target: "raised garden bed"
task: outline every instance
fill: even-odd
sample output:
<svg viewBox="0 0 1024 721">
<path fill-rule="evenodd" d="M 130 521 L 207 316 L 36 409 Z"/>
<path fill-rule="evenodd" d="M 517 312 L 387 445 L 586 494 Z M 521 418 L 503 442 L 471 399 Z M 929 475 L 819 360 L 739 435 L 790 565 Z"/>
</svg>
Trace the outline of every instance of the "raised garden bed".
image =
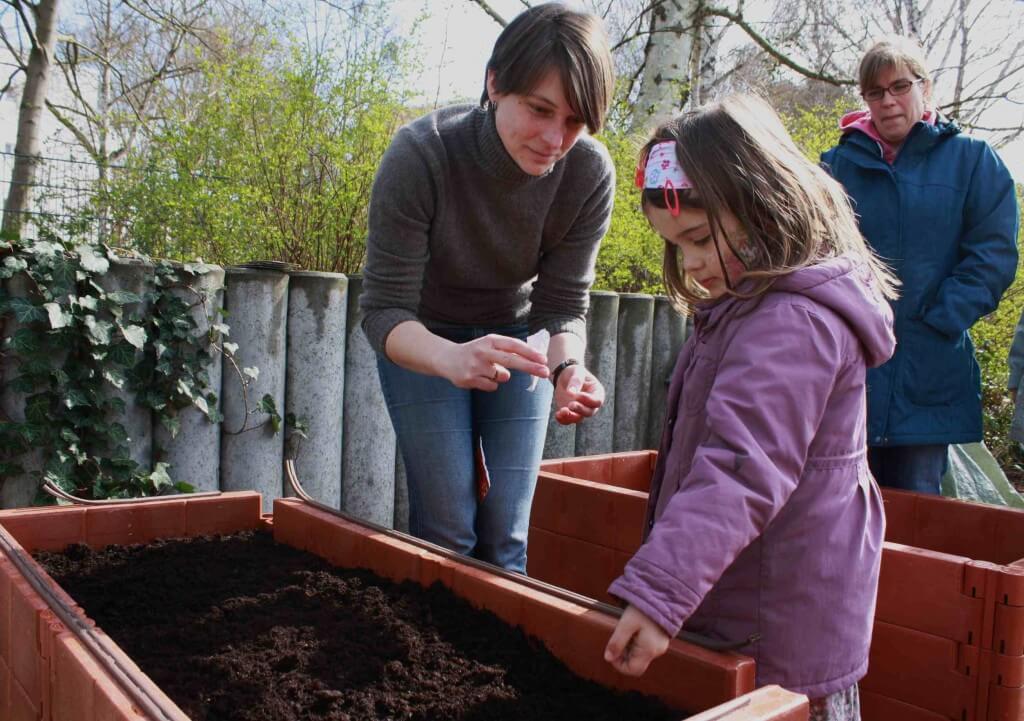
<svg viewBox="0 0 1024 721">
<path fill-rule="evenodd" d="M 603 661 L 601 652 L 616 618 L 430 551 L 395 536 L 345 521 L 295 500 L 276 500 L 272 524 L 261 518 L 258 494 L 240 493 L 205 499 L 159 501 L 136 507 L 70 508 L 2 512 L 0 523 L 15 541 L 0 558 L 0 718 L 89 721 L 149 718 L 176 721 L 187 718 L 152 680 L 142 675 L 127 654 L 115 644 L 46 576 L 43 591 L 33 588 L 12 560 L 37 551 L 57 551 L 77 542 L 96 548 L 109 544 L 147 543 L 157 538 L 190 537 L 271 526 L 276 541 L 311 552 L 342 568 L 366 568 L 393 581 L 411 581 L 427 587 L 437 581 L 474 606 L 486 609 L 540 641 L 575 673 L 610 689 L 633 690 L 657 697 L 669 707 L 708 712 L 692 717 L 696 721 L 725 718 L 731 721 L 796 721 L 807 718 L 806 699 L 776 688 L 752 692 L 753 661 L 737 654 L 715 653 L 674 640 L 669 653 L 640 680 L 619 676 Z M 66 624 L 86 626 L 101 643 L 100 656 L 94 656 Z M 51 593 L 73 608 L 74 617 L 65 624 L 42 598 Z M 143 695 L 119 678 L 124 669 L 137 679 Z"/>
<path fill-rule="evenodd" d="M 885 489 L 883 493 L 888 519 L 868 676 L 861 683 L 864 721 L 1019 721 L 1024 718 L 1024 511 L 983 505 Z M 543 462 L 531 520 L 529 574 L 596 598 L 605 598 L 605 591 L 640 543 L 647 492 L 657 455 L 653 450 Z"/>
</svg>

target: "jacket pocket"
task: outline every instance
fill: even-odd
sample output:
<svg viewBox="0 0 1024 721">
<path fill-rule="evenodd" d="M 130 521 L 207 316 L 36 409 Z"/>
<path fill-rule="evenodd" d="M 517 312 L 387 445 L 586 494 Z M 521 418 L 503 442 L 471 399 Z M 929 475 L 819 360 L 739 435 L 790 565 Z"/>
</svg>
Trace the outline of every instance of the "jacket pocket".
<svg viewBox="0 0 1024 721">
<path fill-rule="evenodd" d="M 680 405 L 686 415 L 691 415 L 703 410 L 713 383 L 718 363 L 716 358 L 696 354 L 692 357 L 690 365 L 683 380 Z"/>
<path fill-rule="evenodd" d="M 966 333 L 954 339 L 942 334 L 920 321 L 911 321 L 899 342 L 903 345 L 904 361 L 903 384 L 908 401 L 920 406 L 950 405 L 964 399 L 971 391 L 974 362 L 972 349 L 966 342 Z"/>
</svg>

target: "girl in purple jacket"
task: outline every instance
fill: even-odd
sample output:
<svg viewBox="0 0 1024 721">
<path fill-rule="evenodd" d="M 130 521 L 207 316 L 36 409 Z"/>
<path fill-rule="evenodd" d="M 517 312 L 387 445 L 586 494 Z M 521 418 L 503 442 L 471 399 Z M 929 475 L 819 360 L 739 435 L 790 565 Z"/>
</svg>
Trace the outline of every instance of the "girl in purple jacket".
<svg viewBox="0 0 1024 721">
<path fill-rule="evenodd" d="M 882 501 L 865 459 L 865 373 L 890 357 L 895 346 L 888 298 L 895 297 L 896 280 L 866 245 L 842 188 L 798 150 L 769 104 L 752 97 L 736 96 L 682 115 L 659 129 L 644 149 L 637 179 L 646 218 L 665 242 L 664 277 L 669 294 L 684 313 L 694 313 L 694 331 L 681 352 L 670 386 L 667 415 L 651 489 L 644 543 L 609 590 L 628 605 L 607 645 L 604 658 L 624 674 L 641 675 L 682 627 L 722 641 L 750 642 L 742 649 L 756 660 L 757 685 L 777 684 L 811 697 L 813 719 L 860 719 L 856 684 L 866 671 L 884 528 Z"/>
</svg>

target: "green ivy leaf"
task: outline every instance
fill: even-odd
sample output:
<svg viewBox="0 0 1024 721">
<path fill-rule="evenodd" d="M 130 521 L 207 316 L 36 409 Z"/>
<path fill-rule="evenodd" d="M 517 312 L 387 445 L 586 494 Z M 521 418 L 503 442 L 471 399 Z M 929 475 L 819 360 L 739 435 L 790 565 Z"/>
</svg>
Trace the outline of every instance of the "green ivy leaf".
<svg viewBox="0 0 1024 721">
<path fill-rule="evenodd" d="M 79 257 L 81 265 L 85 270 L 95 274 L 103 275 L 109 270 L 109 260 L 97 251 L 92 245 L 82 244 L 76 247 L 75 250 Z"/>
<path fill-rule="evenodd" d="M 124 388 L 126 381 L 126 377 L 118 371 L 114 369 L 105 369 L 103 372 L 103 378 L 108 381 L 111 385 L 120 390 Z"/>
<path fill-rule="evenodd" d="M 122 334 L 129 343 L 139 350 L 143 350 L 147 336 L 145 329 L 137 325 L 122 326 L 118 324 Z"/>
<path fill-rule="evenodd" d="M 47 320 L 47 314 L 43 308 L 26 298 L 15 297 L 8 300 L 6 304 L 8 310 L 12 312 L 17 322 L 24 324 L 28 324 Z"/>
<path fill-rule="evenodd" d="M 62 289 L 71 289 L 75 286 L 76 278 L 75 273 L 76 269 L 74 264 L 67 259 L 63 254 L 55 256 L 52 260 L 51 269 L 51 276 L 54 282 L 54 287 Z"/>
<path fill-rule="evenodd" d="M 265 394 L 258 403 L 257 407 L 257 411 L 273 415 L 277 415 L 276 403 L 273 397 L 269 394 Z"/>
<path fill-rule="evenodd" d="M 173 485 L 175 489 L 182 493 L 192 493 L 196 491 L 196 487 L 186 482 L 179 481 Z"/>
<path fill-rule="evenodd" d="M 29 328 L 19 328 L 9 339 L 9 347 L 17 354 L 23 357 L 31 354 L 37 351 L 40 347 L 40 339 L 37 333 Z"/>
<path fill-rule="evenodd" d="M 90 405 L 90 399 L 87 393 L 79 389 L 69 389 L 65 394 L 64 401 L 65 407 L 72 408 Z"/>
<path fill-rule="evenodd" d="M 253 381 L 257 381 L 259 374 L 259 367 L 245 367 L 242 371 L 243 375 L 252 380 Z"/>
<path fill-rule="evenodd" d="M 65 312 L 58 303 L 54 302 L 44 303 L 43 307 L 46 311 L 48 315 L 51 329 L 57 330 L 68 326 L 71 320 L 71 315 Z"/>
<path fill-rule="evenodd" d="M 181 420 L 177 415 L 171 416 L 162 413 L 159 417 L 162 424 L 168 431 L 170 434 L 172 439 L 176 437 L 180 431 L 181 427 Z"/>
<path fill-rule="evenodd" d="M 129 366 L 135 363 L 135 350 L 128 342 L 118 342 L 110 347 L 107 352 L 106 359 L 111 362 L 123 366 Z"/>
<path fill-rule="evenodd" d="M 106 294 L 106 299 L 118 305 L 125 305 L 134 303 L 138 303 L 142 301 L 142 297 L 135 293 L 123 290 L 117 290 Z"/>
<path fill-rule="evenodd" d="M 169 465 L 163 461 L 156 463 L 153 471 L 148 475 L 148 479 L 152 482 L 154 488 L 158 490 L 164 487 L 169 487 L 173 485 L 172 480 L 168 472 Z"/>
<path fill-rule="evenodd" d="M 89 332 L 90 342 L 94 345 L 109 345 L 113 326 L 109 321 L 97 320 L 95 316 L 87 315 L 84 320 L 84 322 Z"/>
<path fill-rule="evenodd" d="M 209 416 L 210 412 L 209 407 L 205 398 L 201 396 L 196 396 L 193 400 L 193 405 L 206 415 Z"/>
<path fill-rule="evenodd" d="M 0 278 L 11 278 L 17 273 L 26 270 L 28 265 L 27 261 L 19 256 L 12 255 L 6 257 L 0 267 Z"/>
</svg>

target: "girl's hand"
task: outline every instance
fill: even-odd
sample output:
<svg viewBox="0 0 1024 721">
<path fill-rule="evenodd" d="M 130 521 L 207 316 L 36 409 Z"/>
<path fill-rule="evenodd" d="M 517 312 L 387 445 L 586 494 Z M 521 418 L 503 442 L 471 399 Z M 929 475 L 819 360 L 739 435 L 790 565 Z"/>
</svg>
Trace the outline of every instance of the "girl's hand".
<svg viewBox="0 0 1024 721">
<path fill-rule="evenodd" d="M 491 334 L 459 345 L 454 343 L 445 348 L 436 359 L 437 375 L 445 378 L 459 388 L 493 391 L 510 379 L 512 370 L 518 370 L 545 379 L 550 375 L 546 355 L 528 346 L 525 342 L 515 338 L 495 334 Z"/>
<path fill-rule="evenodd" d="M 581 364 L 574 364 L 565 368 L 558 377 L 558 383 L 554 392 L 555 410 L 555 420 L 564 425 L 575 424 L 586 418 L 594 415 L 603 405 L 605 398 L 605 389 L 598 379 Z"/>
<path fill-rule="evenodd" d="M 604 658 L 617 670 L 624 675 L 641 676 L 652 661 L 666 652 L 671 639 L 661 628 L 640 611 L 630 605 L 626 609 L 617 624 L 604 652 Z"/>
</svg>

